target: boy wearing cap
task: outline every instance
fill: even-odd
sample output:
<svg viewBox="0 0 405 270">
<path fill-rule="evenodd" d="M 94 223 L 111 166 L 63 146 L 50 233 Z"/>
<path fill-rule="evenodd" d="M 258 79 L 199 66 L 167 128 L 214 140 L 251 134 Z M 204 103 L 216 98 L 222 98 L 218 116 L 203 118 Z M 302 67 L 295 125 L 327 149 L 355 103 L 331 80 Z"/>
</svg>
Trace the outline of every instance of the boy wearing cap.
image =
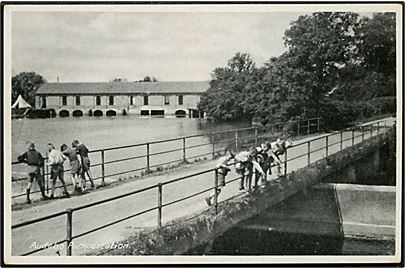
<svg viewBox="0 0 405 270">
<path fill-rule="evenodd" d="M 26 203 L 31 204 L 30 196 L 30 192 L 34 179 L 36 179 L 41 191 L 42 199 L 43 200 L 49 199 L 45 194 L 45 190 L 43 182 L 43 178 L 42 178 L 40 169 L 44 163 L 44 159 L 40 152 L 35 150 L 35 144 L 32 142 L 27 142 L 27 151 L 22 154 L 18 157 L 18 161 L 22 162 L 27 164 L 29 168 L 28 175 L 28 184 L 26 190 Z"/>
</svg>

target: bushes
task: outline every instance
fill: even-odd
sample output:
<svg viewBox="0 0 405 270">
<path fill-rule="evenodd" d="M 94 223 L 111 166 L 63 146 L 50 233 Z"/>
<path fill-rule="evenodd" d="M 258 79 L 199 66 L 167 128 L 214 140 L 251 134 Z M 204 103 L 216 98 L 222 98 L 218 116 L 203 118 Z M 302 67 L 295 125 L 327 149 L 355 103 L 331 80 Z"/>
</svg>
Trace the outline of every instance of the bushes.
<svg viewBox="0 0 405 270">
<path fill-rule="evenodd" d="M 396 113 L 396 97 L 391 96 L 389 97 L 383 97 L 375 98 L 371 100 L 363 101 L 351 102 L 345 101 L 331 100 L 322 104 L 321 113 L 327 129 L 331 130 L 335 130 L 343 128 L 349 123 L 360 119 L 367 118 L 381 114 L 392 113 Z"/>
</svg>

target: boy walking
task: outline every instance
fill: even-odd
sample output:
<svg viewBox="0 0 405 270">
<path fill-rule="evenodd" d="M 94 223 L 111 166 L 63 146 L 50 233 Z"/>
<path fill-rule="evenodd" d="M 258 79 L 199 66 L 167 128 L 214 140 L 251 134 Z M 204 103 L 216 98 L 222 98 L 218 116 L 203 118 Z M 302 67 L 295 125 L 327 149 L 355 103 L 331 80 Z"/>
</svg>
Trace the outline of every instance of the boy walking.
<svg viewBox="0 0 405 270">
<path fill-rule="evenodd" d="M 27 142 L 27 151 L 22 154 L 18 157 L 18 161 L 23 162 L 27 164 L 29 168 L 29 170 L 27 174 L 28 178 L 28 184 L 26 190 L 26 203 L 31 204 L 30 196 L 30 192 L 34 179 L 36 180 L 41 190 L 42 200 L 45 200 L 49 198 L 45 194 L 45 189 L 40 169 L 44 163 L 44 159 L 40 152 L 35 150 L 35 144 L 32 142 Z"/>
<path fill-rule="evenodd" d="M 48 143 L 48 149 L 49 153 L 48 158 L 48 164 L 51 168 L 51 173 L 52 185 L 51 194 L 50 198 L 54 198 L 54 193 L 57 177 L 60 180 L 63 186 L 64 190 L 63 194 L 67 197 L 70 197 L 64 180 L 64 169 L 63 164 L 66 159 L 66 157 L 60 151 L 56 150 L 53 144 L 52 143 Z"/>
</svg>

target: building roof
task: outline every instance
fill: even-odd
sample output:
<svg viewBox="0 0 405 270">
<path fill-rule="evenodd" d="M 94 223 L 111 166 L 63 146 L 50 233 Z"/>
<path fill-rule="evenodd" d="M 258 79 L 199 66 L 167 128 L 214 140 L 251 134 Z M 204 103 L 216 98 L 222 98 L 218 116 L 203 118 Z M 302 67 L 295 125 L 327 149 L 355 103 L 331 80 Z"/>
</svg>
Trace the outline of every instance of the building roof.
<svg viewBox="0 0 405 270">
<path fill-rule="evenodd" d="M 190 93 L 201 93 L 206 91 L 209 87 L 209 82 L 203 81 L 188 82 L 184 81 L 185 82 L 112 82 L 68 83 L 46 83 L 41 86 L 36 93 L 39 95 L 70 95 L 85 94 L 83 95 L 122 94 L 126 95 L 133 94 L 139 94 L 146 93 L 150 94 L 171 93 L 181 93 L 185 94 Z"/>
</svg>

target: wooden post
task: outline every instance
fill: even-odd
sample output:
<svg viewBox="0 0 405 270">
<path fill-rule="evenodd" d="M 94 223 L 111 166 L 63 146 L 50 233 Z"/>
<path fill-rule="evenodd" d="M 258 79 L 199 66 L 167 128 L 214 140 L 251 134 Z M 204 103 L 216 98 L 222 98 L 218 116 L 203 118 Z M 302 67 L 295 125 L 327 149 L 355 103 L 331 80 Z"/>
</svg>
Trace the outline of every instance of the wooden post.
<svg viewBox="0 0 405 270">
<path fill-rule="evenodd" d="M 72 216 L 73 212 L 70 208 L 66 210 L 67 212 L 67 239 L 66 237 L 67 243 L 66 248 L 67 256 L 72 256 L 72 220 Z"/>
<path fill-rule="evenodd" d="M 297 123 L 297 136 L 299 136 L 300 132 L 300 120 L 298 120 Z"/>
<path fill-rule="evenodd" d="M 214 160 L 215 156 L 215 135 L 213 132 L 211 136 L 212 146 L 212 157 Z"/>
<path fill-rule="evenodd" d="M 214 178 L 214 202 L 215 214 L 218 214 L 218 169 L 216 168 L 214 172 L 215 173 Z"/>
<path fill-rule="evenodd" d="M 255 144 L 259 143 L 258 142 L 258 130 L 256 126 L 255 128 Z"/>
<path fill-rule="evenodd" d="M 319 133 L 320 129 L 320 119 L 318 116 L 317 121 L 317 130 Z"/>
<path fill-rule="evenodd" d="M 340 135 L 340 151 L 342 151 L 343 147 L 343 133 L 341 130 Z"/>
<path fill-rule="evenodd" d="M 379 131 L 380 127 L 379 122 L 377 122 L 377 134 L 379 134 Z"/>
<path fill-rule="evenodd" d="M 373 124 L 369 125 L 371 126 L 370 129 L 370 133 L 371 131 L 370 136 L 371 138 L 373 135 Z"/>
<path fill-rule="evenodd" d="M 162 187 L 163 187 L 162 183 L 158 183 L 158 214 L 157 219 L 158 227 L 161 228 L 162 224 Z"/>
<path fill-rule="evenodd" d="M 146 150 L 147 154 L 146 152 L 147 169 L 147 173 L 151 172 L 150 171 L 150 147 L 149 143 L 146 143 L 146 148 L 147 146 Z"/>
<path fill-rule="evenodd" d="M 328 155 L 328 136 L 326 136 L 326 158 Z"/>
<path fill-rule="evenodd" d="M 238 130 L 236 130 L 235 133 L 235 148 L 238 149 L 239 148 L 238 145 L 239 147 L 238 142 Z"/>
<path fill-rule="evenodd" d="M 310 141 L 308 141 L 308 165 L 310 165 L 310 151 L 311 153 L 310 148 Z"/>
<path fill-rule="evenodd" d="M 186 162 L 187 161 L 186 158 L 186 139 L 184 136 L 182 140 L 183 140 L 183 161 Z"/>
<path fill-rule="evenodd" d="M 105 156 L 104 149 L 102 149 L 101 152 L 101 161 L 102 177 L 102 181 L 101 185 L 104 186 L 105 184 L 105 163 L 104 165 L 105 161 Z"/>
<path fill-rule="evenodd" d="M 362 135 L 362 143 L 364 140 L 364 128 L 362 125 L 361 129 Z"/>
</svg>

